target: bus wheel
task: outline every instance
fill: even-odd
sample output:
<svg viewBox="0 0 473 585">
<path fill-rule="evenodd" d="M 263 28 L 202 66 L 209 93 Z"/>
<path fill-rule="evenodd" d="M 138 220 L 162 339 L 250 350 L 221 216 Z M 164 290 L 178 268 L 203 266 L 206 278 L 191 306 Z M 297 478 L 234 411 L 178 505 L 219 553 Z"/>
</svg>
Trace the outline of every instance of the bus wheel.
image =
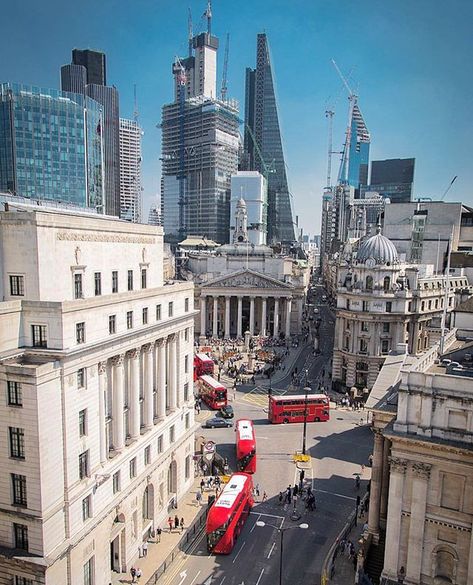
<svg viewBox="0 0 473 585">
<path fill-rule="evenodd" d="M 314 420 L 314 422 L 320 422 L 320 420 L 317 416 Z"/>
<path fill-rule="evenodd" d="M 287 418 L 286 417 L 283 421 L 283 424 L 288 424 L 288 422 L 289 422 Z"/>
</svg>

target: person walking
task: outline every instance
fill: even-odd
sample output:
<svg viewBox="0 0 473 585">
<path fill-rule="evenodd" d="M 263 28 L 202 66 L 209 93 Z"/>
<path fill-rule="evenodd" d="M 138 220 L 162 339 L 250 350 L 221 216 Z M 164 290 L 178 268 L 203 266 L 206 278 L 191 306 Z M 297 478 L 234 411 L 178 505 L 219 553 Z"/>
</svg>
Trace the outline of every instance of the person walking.
<svg viewBox="0 0 473 585">
<path fill-rule="evenodd" d="M 136 570 L 134 566 L 132 566 L 130 570 L 130 572 L 132 579 L 132 583 L 135 583 L 136 581 Z"/>
<path fill-rule="evenodd" d="M 172 532 L 173 524 L 172 518 L 169 515 L 168 520 L 167 522 L 169 526 L 169 530 L 170 534 Z"/>
<path fill-rule="evenodd" d="M 136 575 L 138 583 L 140 578 L 141 578 L 142 574 L 142 572 L 140 568 L 137 568 L 136 571 Z"/>
<path fill-rule="evenodd" d="M 158 543 L 162 540 L 161 539 L 162 530 L 159 526 L 156 531 L 157 544 Z"/>
<path fill-rule="evenodd" d="M 177 515 L 177 513 L 174 518 L 174 527 L 176 530 L 179 529 L 179 525 L 180 525 L 179 519 Z"/>
<path fill-rule="evenodd" d="M 197 506 L 200 506 L 200 503 L 202 499 L 202 495 L 200 491 L 199 490 L 196 494 L 196 498 Z"/>
<path fill-rule="evenodd" d="M 203 493 L 205 486 L 205 481 L 202 477 L 202 479 L 200 483 L 200 488 L 201 494 Z"/>
<path fill-rule="evenodd" d="M 260 495 L 260 487 L 258 482 L 255 487 L 255 493 L 258 498 Z"/>
<path fill-rule="evenodd" d="M 282 492 L 280 490 L 279 494 L 278 499 L 280 505 L 282 505 L 284 497 Z"/>
<path fill-rule="evenodd" d="M 267 499 L 267 494 L 265 491 L 263 492 L 262 503 L 266 501 Z"/>
<path fill-rule="evenodd" d="M 142 553 L 143 557 L 147 557 L 148 551 L 148 545 L 147 541 L 144 541 L 142 545 Z"/>
<path fill-rule="evenodd" d="M 181 534 L 184 530 L 184 519 L 182 516 L 180 520 L 180 524 Z"/>
</svg>

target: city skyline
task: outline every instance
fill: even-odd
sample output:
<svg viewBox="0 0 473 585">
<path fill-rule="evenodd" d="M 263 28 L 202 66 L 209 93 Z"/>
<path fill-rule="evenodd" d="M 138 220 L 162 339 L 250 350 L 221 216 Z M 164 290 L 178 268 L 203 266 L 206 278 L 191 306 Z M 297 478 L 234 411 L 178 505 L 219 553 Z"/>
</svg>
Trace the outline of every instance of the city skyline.
<svg viewBox="0 0 473 585">
<path fill-rule="evenodd" d="M 283 141 L 288 167 L 289 184 L 300 226 L 314 234 L 320 230 L 320 207 L 327 167 L 327 127 L 324 110 L 334 105 L 334 150 L 341 150 L 348 111 L 346 93 L 329 59 L 333 57 L 358 93 L 360 106 L 372 136 L 371 160 L 413 157 L 417 158 L 414 196 L 440 198 L 453 177 L 459 177 L 444 200 L 473 203 L 468 187 L 473 178 L 469 162 L 471 155 L 468 120 L 472 117 L 473 107 L 467 98 L 473 63 L 468 27 L 473 11 L 468 2 L 459 0 L 431 11 L 431 3 L 421 0 L 413 6 L 405 0 L 373 11 L 371 2 L 340 2 L 335 6 L 305 2 L 292 7 L 280 1 L 265 1 L 237 7 L 227 1 L 213 4 L 213 30 L 223 43 L 226 32 L 230 33 L 228 96 L 239 99 L 241 118 L 244 102 L 245 68 L 253 65 L 256 33 L 266 31 L 271 48 Z M 30 2 L 23 3 L 20 10 L 11 4 L 4 9 L 5 22 L 11 23 L 4 35 L 5 56 L 1 80 L 60 88 L 59 67 L 67 62 L 72 48 L 94 47 L 107 53 L 107 81 L 116 85 L 120 93 L 120 114 L 130 118 L 133 110 L 133 84 L 137 84 L 141 125 L 144 129 L 143 151 L 144 217 L 160 189 L 160 133 L 154 126 L 159 122 L 161 105 L 172 100 L 173 88 L 169 64 L 176 54 L 185 54 L 187 42 L 187 6 L 191 6 L 196 32 L 204 29 L 200 19 L 206 4 L 201 1 L 153 4 L 146 1 L 136 3 L 131 13 L 128 6 L 103 2 L 99 7 L 88 1 L 75 10 L 51 0 L 38 7 Z M 220 87 L 224 48 L 219 51 L 218 83 Z M 338 173 L 338 159 L 335 155 L 331 177 Z M 69 26 L 50 27 L 66 20 Z"/>
</svg>

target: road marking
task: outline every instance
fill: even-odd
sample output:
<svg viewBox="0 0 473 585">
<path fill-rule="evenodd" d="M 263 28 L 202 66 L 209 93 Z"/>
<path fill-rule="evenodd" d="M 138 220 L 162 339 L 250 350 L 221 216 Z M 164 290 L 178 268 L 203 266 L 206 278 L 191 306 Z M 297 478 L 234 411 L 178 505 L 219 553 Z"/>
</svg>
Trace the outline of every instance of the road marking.
<svg viewBox="0 0 473 585">
<path fill-rule="evenodd" d="M 234 564 L 237 559 L 242 550 L 246 543 L 246 541 L 244 541 L 240 549 L 236 555 L 232 562 L 233 562 Z"/>
<path fill-rule="evenodd" d="M 284 518 L 284 516 L 271 514 L 265 513 L 254 512 L 250 512 L 250 514 L 254 515 L 263 516 L 267 516 L 273 518 L 280 518 L 278 519 Z"/>
<path fill-rule="evenodd" d="M 269 559 L 274 549 L 276 543 L 273 543 L 272 547 L 271 548 L 269 553 L 268 554 L 267 558 Z"/>
<path fill-rule="evenodd" d="M 179 574 L 179 577 L 181 577 L 181 579 L 179 583 L 179 585 L 182 585 L 183 581 L 186 579 L 187 575 L 187 571 L 184 571 Z"/>
<path fill-rule="evenodd" d="M 257 519 L 255 523 L 252 528 L 251 527 L 250 533 L 254 531 L 252 530 L 254 530 L 256 526 L 256 522 L 260 519 L 261 515 L 262 514 L 259 514 Z"/>
<path fill-rule="evenodd" d="M 319 489 L 315 489 L 315 491 L 319 492 L 324 493 L 338 497 L 351 500 L 356 502 L 356 498 L 354 497 L 348 496 L 341 494 L 324 490 Z"/>
<path fill-rule="evenodd" d="M 256 585 L 259 585 L 261 578 L 264 572 L 264 568 L 263 568 L 256 583 Z"/>
<path fill-rule="evenodd" d="M 194 578 L 191 582 L 190 585 L 192 585 L 195 581 L 199 575 L 201 571 L 199 570 Z"/>
<path fill-rule="evenodd" d="M 224 582 L 226 578 L 226 577 L 225 575 L 220 583 L 220 585 L 222 585 Z"/>
</svg>

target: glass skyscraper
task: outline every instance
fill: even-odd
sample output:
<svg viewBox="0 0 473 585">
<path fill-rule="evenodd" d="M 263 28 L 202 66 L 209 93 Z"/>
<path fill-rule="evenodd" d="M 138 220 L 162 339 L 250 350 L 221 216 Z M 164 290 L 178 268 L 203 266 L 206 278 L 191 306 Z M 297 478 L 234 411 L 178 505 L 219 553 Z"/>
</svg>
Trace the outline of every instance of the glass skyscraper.
<svg viewBox="0 0 473 585">
<path fill-rule="evenodd" d="M 346 145 L 340 172 L 340 182 L 353 187 L 358 191 L 361 185 L 366 185 L 368 181 L 369 153 L 370 149 L 370 135 L 359 107 L 356 100 L 351 109 L 350 134 L 349 139 L 348 150 Z M 359 191 L 355 194 L 359 196 Z"/>
<path fill-rule="evenodd" d="M 371 172 L 370 185 L 362 191 L 366 193 L 373 192 L 377 192 L 385 198 L 389 198 L 392 203 L 410 202 L 412 199 L 412 193 L 414 177 L 415 161 L 414 157 L 405 159 L 390 159 L 378 161 L 372 161 L 371 166 Z"/>
<path fill-rule="evenodd" d="M 256 69 L 247 69 L 246 74 L 245 107 L 245 126 L 244 139 L 245 159 L 247 170 L 258 170 L 268 180 L 268 242 L 294 241 L 295 235 L 291 198 L 289 190 L 276 101 L 275 90 L 269 48 L 266 34 L 262 33 L 257 35 L 257 46 Z"/>
<path fill-rule="evenodd" d="M 102 112 L 100 104 L 86 96 L 56 90 L 4 82 L 0 87 L 0 190 L 12 194 L 33 199 L 58 201 L 103 211 L 104 193 L 103 183 Z"/>
</svg>

